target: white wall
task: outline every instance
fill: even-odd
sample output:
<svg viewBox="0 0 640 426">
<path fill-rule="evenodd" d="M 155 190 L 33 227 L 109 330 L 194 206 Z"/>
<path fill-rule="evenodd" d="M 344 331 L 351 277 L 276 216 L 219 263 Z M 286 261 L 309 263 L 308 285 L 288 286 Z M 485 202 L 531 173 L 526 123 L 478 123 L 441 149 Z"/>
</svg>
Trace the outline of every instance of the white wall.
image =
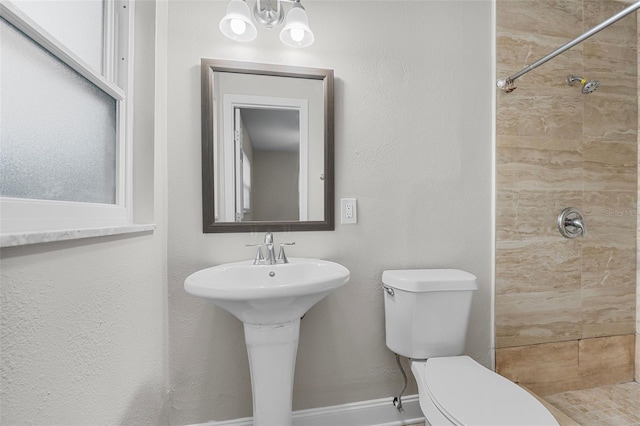
<svg viewBox="0 0 640 426">
<path fill-rule="evenodd" d="M 166 169 L 161 138 L 154 137 L 154 29 L 156 8 L 154 2 L 142 1 L 137 4 L 135 119 L 135 212 L 137 220 L 157 223 L 157 231 L 145 235 L 105 237 L 2 249 L 1 257 L 1 365 L 2 375 L 0 421 L 3 425 L 26 424 L 95 425 L 104 424 L 166 424 L 167 363 L 166 220 Z"/>
<path fill-rule="evenodd" d="M 303 51 L 281 45 L 277 32 L 259 28 L 258 38 L 249 44 L 232 43 L 219 33 L 217 22 L 225 14 L 226 1 L 171 1 L 169 5 L 168 97 L 169 257 L 169 322 L 171 401 L 170 424 L 186 424 L 250 416 L 252 406 L 249 373 L 241 323 L 225 311 L 183 292 L 183 279 L 196 270 L 221 263 L 252 258 L 253 250 L 243 245 L 261 241 L 262 234 L 202 234 L 200 154 L 200 57 L 204 57 L 335 69 L 336 84 L 336 155 L 336 197 L 358 197 L 358 225 L 337 225 L 334 232 L 275 233 L 276 241 L 296 241 L 288 255 L 315 257 L 341 262 L 352 271 L 350 283 L 312 308 L 302 321 L 294 391 L 294 410 L 392 396 L 402 384 L 391 352 L 385 347 L 383 302 L 380 277 L 385 268 L 458 267 L 478 275 L 480 288 L 474 300 L 468 352 L 487 366 L 491 364 L 492 196 L 492 18 L 490 1 L 305 1 L 316 43 Z M 416 392 L 413 379 L 409 392 Z"/>
</svg>

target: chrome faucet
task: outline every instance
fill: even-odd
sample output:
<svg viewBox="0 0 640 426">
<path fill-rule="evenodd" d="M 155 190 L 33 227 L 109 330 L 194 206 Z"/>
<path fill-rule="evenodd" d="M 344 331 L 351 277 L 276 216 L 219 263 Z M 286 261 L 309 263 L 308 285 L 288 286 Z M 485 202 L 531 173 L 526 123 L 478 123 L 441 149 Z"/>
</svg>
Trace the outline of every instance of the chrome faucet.
<svg viewBox="0 0 640 426">
<path fill-rule="evenodd" d="M 276 264 L 276 259 L 274 249 L 273 238 L 273 234 L 270 232 L 266 232 L 264 240 L 264 244 L 267 250 L 266 263 L 270 265 Z"/>
<path fill-rule="evenodd" d="M 279 253 L 276 258 L 274 247 L 273 236 L 272 232 L 266 232 L 264 239 L 264 245 L 266 248 L 266 258 L 263 254 L 262 249 L 262 244 L 251 244 L 246 246 L 258 247 L 256 255 L 253 264 L 256 265 L 266 265 L 283 264 L 290 263 L 285 253 L 284 246 L 287 245 L 294 245 L 294 242 L 288 243 L 279 243 L 280 249 Z"/>
</svg>

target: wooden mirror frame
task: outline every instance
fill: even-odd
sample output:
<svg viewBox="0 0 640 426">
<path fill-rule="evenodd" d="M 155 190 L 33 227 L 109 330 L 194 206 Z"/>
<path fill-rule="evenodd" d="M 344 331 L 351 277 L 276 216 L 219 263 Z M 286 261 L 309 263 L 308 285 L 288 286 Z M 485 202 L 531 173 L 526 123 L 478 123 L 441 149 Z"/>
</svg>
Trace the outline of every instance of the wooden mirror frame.
<svg viewBox="0 0 640 426">
<path fill-rule="evenodd" d="M 323 231 L 335 229 L 334 220 L 334 71 L 329 69 L 312 68 L 201 58 L 202 166 L 203 233 L 299 231 Z M 214 80 L 216 72 L 247 74 L 321 80 L 323 84 L 324 102 L 324 221 L 258 221 L 236 222 L 215 222 L 215 186 L 214 139 L 215 135 L 214 118 L 216 111 L 214 100 Z"/>
</svg>

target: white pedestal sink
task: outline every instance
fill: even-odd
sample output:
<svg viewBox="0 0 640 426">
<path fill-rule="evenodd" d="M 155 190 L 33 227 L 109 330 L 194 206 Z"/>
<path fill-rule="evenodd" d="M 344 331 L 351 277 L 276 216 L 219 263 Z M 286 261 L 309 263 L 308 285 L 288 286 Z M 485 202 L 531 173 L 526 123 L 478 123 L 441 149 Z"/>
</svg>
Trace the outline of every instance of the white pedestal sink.
<svg viewBox="0 0 640 426">
<path fill-rule="evenodd" d="M 337 263 L 317 259 L 303 258 L 289 258 L 290 263 L 271 265 L 254 265 L 249 261 L 225 264 L 195 272 L 185 280 L 185 290 L 193 295 L 206 298 L 231 313 L 243 322 L 251 374 L 254 426 L 290 426 L 291 419 L 293 378 L 299 333 L 300 318 L 316 303 L 348 281 L 350 274 L 348 269 Z"/>
</svg>

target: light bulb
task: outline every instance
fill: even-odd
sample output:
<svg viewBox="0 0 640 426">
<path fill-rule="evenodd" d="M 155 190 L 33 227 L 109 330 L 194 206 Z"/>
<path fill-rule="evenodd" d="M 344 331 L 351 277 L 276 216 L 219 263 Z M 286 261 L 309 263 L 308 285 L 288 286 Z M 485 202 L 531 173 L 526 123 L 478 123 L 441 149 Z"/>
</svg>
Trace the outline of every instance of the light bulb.
<svg viewBox="0 0 640 426">
<path fill-rule="evenodd" d="M 289 46 L 298 48 L 302 47 L 306 47 L 312 44 L 314 40 L 314 36 L 308 25 L 308 17 L 303 7 L 299 5 L 299 1 L 296 1 L 293 6 L 289 11 L 286 18 L 285 25 L 280 34 L 280 38 L 283 43 Z"/>
<path fill-rule="evenodd" d="M 246 24 L 243 20 L 237 19 L 231 19 L 230 23 L 230 27 L 233 32 L 237 35 L 241 35 L 245 33 L 246 29 Z"/>
<path fill-rule="evenodd" d="M 290 30 L 290 35 L 292 40 L 296 42 L 299 42 L 303 40 L 305 34 L 304 29 L 297 27 L 295 27 Z"/>
</svg>

